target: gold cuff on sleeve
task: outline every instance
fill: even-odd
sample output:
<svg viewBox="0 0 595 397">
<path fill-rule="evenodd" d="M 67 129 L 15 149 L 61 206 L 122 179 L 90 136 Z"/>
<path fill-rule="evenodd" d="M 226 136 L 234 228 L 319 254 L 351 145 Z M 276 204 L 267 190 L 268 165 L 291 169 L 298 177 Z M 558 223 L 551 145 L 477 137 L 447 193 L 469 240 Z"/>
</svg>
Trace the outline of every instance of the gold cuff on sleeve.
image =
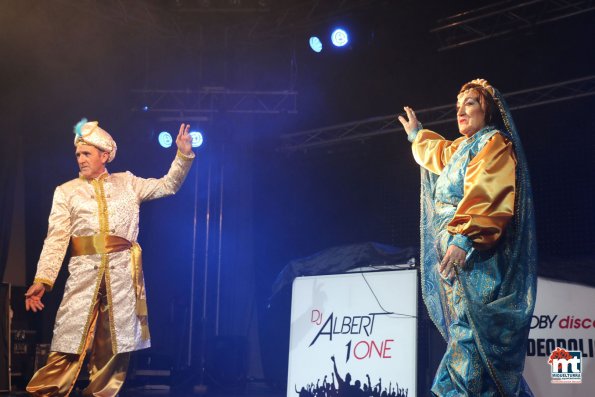
<svg viewBox="0 0 595 397">
<path fill-rule="evenodd" d="M 43 285 L 45 286 L 47 291 L 51 291 L 53 287 L 54 283 L 51 281 L 47 279 L 43 278 L 35 278 L 33 282 L 34 284 L 37 283 L 45 284 Z"/>
<path fill-rule="evenodd" d="M 192 151 L 192 156 L 190 156 L 183 154 L 178 148 L 176 156 L 182 159 L 188 161 L 192 161 L 195 157 L 195 155 Z"/>
</svg>

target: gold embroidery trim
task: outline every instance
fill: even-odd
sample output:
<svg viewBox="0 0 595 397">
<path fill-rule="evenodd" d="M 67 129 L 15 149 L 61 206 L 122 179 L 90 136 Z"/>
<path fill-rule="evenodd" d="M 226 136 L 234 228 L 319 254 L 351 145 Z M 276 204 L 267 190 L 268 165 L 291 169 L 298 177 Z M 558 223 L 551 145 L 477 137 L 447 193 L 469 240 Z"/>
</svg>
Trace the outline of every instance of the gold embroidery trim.
<svg viewBox="0 0 595 397">
<path fill-rule="evenodd" d="M 432 269 L 426 269 L 424 261 L 426 255 L 425 250 L 424 225 L 420 223 L 420 263 L 421 281 L 421 285 L 422 299 L 427 308 L 431 305 L 428 304 L 429 300 L 426 294 L 425 285 L 425 271 L 435 271 Z M 445 341 L 449 340 L 448 334 L 444 332 L 438 321 L 428 309 L 428 315 L 435 326 L 440 333 L 443 337 Z M 423 192 L 420 196 L 420 209 L 423 209 L 425 204 L 423 194 Z M 429 172 L 427 171 L 419 170 L 422 172 Z M 438 287 L 441 288 L 440 284 Z"/>
<path fill-rule="evenodd" d="M 108 301 L 108 308 L 110 324 L 110 330 L 112 342 L 112 352 L 117 353 L 117 344 L 112 304 L 112 299 L 109 272 L 109 260 L 107 254 L 101 254 L 101 264 L 99 270 L 92 302 L 89 312 L 79 348 L 79 355 L 84 348 L 85 338 L 89 331 L 90 323 L 101 280 L 105 272 L 106 280 L 106 290 Z M 106 234 L 109 232 L 109 220 L 107 203 L 105 198 L 104 183 L 103 183 L 108 174 L 102 174 L 99 178 L 91 181 L 93 186 L 98 207 L 98 213 L 100 232 Z"/>
<path fill-rule="evenodd" d="M 118 352 L 117 345 L 115 325 L 113 309 L 112 293 L 111 288 L 110 274 L 109 270 L 108 261 L 107 255 L 101 255 L 106 257 L 105 274 L 106 290 L 108 301 L 108 308 L 110 328 L 112 347 L 112 351 L 114 355 Z"/>
<path fill-rule="evenodd" d="M 100 232 L 107 234 L 109 231 L 108 210 L 106 201 L 105 199 L 104 184 L 103 182 L 105 178 L 99 178 L 101 179 L 91 181 L 95 191 L 96 200 L 98 205 L 98 212 Z"/>
</svg>

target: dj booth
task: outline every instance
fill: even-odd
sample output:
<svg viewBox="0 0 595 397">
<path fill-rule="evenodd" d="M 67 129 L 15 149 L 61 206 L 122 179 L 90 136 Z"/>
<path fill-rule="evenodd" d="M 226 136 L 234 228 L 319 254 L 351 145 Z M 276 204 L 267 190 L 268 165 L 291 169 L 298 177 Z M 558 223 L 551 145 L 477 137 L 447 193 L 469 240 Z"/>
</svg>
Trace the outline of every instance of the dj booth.
<svg viewBox="0 0 595 397">
<path fill-rule="evenodd" d="M 427 334 L 429 328 L 436 329 L 427 317 L 418 293 L 418 269 L 405 269 L 401 270 L 367 272 L 362 271 L 333 275 L 308 276 L 295 278 L 292 291 L 289 359 L 287 397 L 321 395 L 325 389 L 350 388 L 377 395 L 386 391 L 387 395 L 406 396 L 427 395 L 439 359 L 444 354 L 445 343 Z M 535 311 L 531 322 L 524 376 L 535 394 L 544 397 L 564 395 L 580 397 L 592 396 L 595 389 L 595 314 L 592 303 L 595 299 L 595 288 L 569 283 L 539 278 Z M 552 353 L 561 349 L 569 354 L 568 363 L 559 367 L 552 365 Z M 354 390 L 345 395 L 355 395 L 359 393 Z M 571 356 L 575 366 L 570 365 Z"/>
<path fill-rule="evenodd" d="M 377 389 L 380 394 L 385 391 L 390 395 L 393 391 L 396 396 L 416 396 L 417 362 L 417 332 L 418 282 L 417 270 L 407 270 L 356 272 L 334 275 L 299 277 L 293 282 L 291 316 L 289 364 L 287 396 L 307 394 L 311 395 L 323 388 L 356 388 L 364 391 Z"/>
</svg>

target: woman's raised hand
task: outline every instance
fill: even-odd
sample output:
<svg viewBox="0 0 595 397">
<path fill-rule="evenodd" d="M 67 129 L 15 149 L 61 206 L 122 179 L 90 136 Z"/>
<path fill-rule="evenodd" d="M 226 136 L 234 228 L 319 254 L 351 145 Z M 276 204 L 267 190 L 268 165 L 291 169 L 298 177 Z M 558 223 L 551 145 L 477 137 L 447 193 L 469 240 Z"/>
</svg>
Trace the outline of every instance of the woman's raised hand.
<svg viewBox="0 0 595 397">
<path fill-rule="evenodd" d="M 421 124 L 418 120 L 412 108 L 405 106 L 404 109 L 407 115 L 407 119 L 399 114 L 398 119 L 402 125 L 408 135 L 421 128 Z"/>
</svg>

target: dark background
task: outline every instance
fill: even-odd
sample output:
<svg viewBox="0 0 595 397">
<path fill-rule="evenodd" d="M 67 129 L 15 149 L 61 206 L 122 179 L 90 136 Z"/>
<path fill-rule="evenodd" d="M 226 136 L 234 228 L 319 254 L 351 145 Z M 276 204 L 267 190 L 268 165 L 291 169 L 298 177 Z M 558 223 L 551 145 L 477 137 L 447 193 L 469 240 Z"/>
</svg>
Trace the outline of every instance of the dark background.
<svg viewBox="0 0 595 397">
<path fill-rule="evenodd" d="M 188 12 L 191 1 L 139 1 L 121 2 L 7 0 L 0 2 L 0 95 L 2 150 L 2 242 L 6 243 L 17 165 L 22 164 L 25 194 L 26 280 L 31 281 L 45 234 L 54 186 L 77 176 L 70 129 L 82 116 L 97 121 L 115 137 L 120 150 L 109 172 L 129 170 L 142 177 L 164 175 L 175 151 L 159 148 L 155 135 L 163 129 L 177 131 L 178 121 L 161 122 L 158 115 L 137 111 L 142 104 L 133 89 L 197 89 L 214 86 L 240 90 L 297 90 L 298 114 L 233 114 L 221 111 L 206 120 L 191 123 L 205 132 L 205 145 L 197 150 L 197 159 L 185 185 L 175 197 L 146 204 L 142 209 L 140 242 L 143 247 L 154 346 L 150 353 L 178 368 L 187 366 L 188 332 L 194 333 L 192 357 L 200 355 L 201 335 L 227 337 L 231 344 L 248 346 L 239 358 L 250 376 L 282 383 L 287 363 L 289 290 L 270 300 L 272 282 L 287 262 L 333 246 L 372 241 L 403 247 L 419 245 L 419 174 L 402 131 L 361 141 L 290 153 L 282 151 L 282 134 L 399 112 L 405 104 L 420 109 L 454 103 L 460 85 L 481 76 L 505 93 L 592 75 L 594 70 L 594 13 L 586 13 L 442 52 L 436 35 L 430 32 L 442 18 L 491 3 L 484 1 L 348 1 L 348 12 L 323 12 L 311 21 L 270 28 L 285 10 L 309 1 L 265 1 L 266 9 L 238 12 L 223 0 L 219 11 Z M 594 260 L 594 212 L 595 96 L 517 110 L 513 113 L 532 171 L 542 275 L 595 285 L 592 267 Z M 349 48 L 315 54 L 307 46 L 308 35 L 327 31 L 336 24 L 350 28 L 353 40 Z M 61 291 L 59 282 L 43 314 L 30 320 L 47 343 Z M 151 18 L 138 18 L 122 9 L 151 8 Z M 269 28 L 255 38 L 247 34 L 257 19 Z M 450 139 L 458 136 L 454 122 L 436 128 Z M 201 322 L 203 297 L 207 296 L 206 320 Z M 194 301 L 193 328 L 189 328 L 190 302 Z M 195 294 L 190 294 L 193 263 Z M 171 36 L 174 24 L 182 34 Z"/>
</svg>

